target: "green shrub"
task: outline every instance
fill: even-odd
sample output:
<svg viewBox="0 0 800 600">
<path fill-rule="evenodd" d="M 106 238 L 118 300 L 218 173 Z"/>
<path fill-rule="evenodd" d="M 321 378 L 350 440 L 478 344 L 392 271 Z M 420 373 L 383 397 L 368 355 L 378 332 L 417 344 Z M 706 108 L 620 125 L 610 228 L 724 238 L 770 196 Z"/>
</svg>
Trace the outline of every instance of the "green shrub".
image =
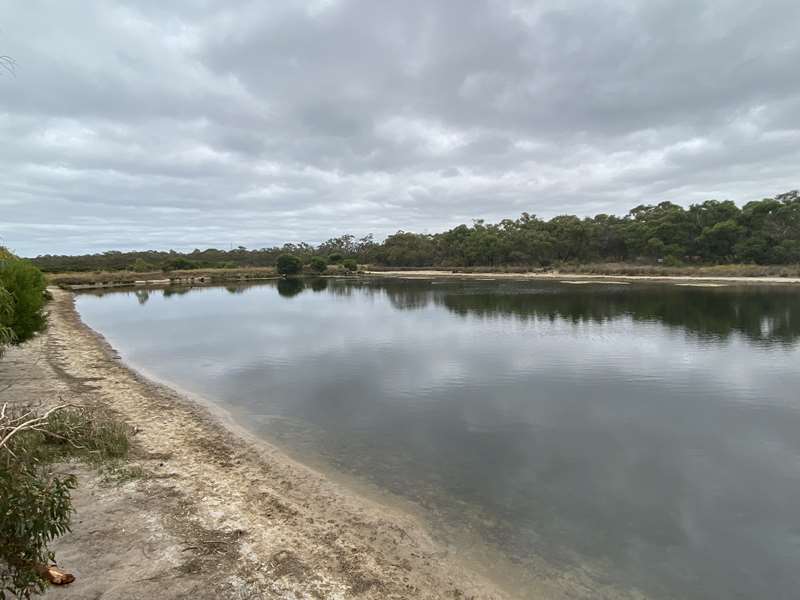
<svg viewBox="0 0 800 600">
<path fill-rule="evenodd" d="M 309 264 L 312 271 L 316 273 L 321 273 L 325 272 L 328 266 L 327 262 L 324 258 L 317 256 L 312 257 Z"/>
<path fill-rule="evenodd" d="M 0 467 L 0 543 L 0 599 L 17 597 L 29 599 L 32 594 L 44 592 L 45 582 L 38 573 L 36 566 L 50 564 L 54 559 L 54 555 L 47 547 L 49 542 L 68 531 L 72 510 L 69 491 L 76 486 L 76 479 L 71 475 L 57 476 L 44 467 L 27 463 L 7 465 Z"/>
<path fill-rule="evenodd" d="M 13 342 L 15 338 L 13 329 L 7 324 L 13 316 L 13 298 L 9 292 L 4 288 L 0 286 L 0 355 L 2 357 L 3 347 Z"/>
<path fill-rule="evenodd" d="M 116 461 L 126 456 L 128 451 L 130 428 L 106 414 L 88 409 L 67 407 L 45 415 L 0 412 L 0 442 L 7 441 L 0 448 L 0 600 L 13 597 L 26 598 L 44 591 L 45 584 L 39 574 L 38 567 L 54 561 L 54 555 L 48 548 L 48 543 L 69 530 L 72 508 L 70 492 L 77 484 L 73 475 L 56 475 L 47 465 L 73 457 L 91 461 Z M 8 437 L 15 428 L 34 419 L 32 426 L 24 427 Z"/>
<path fill-rule="evenodd" d="M 278 273 L 282 275 L 294 275 L 300 273 L 302 269 L 302 262 L 298 257 L 291 255 L 284 254 L 277 257 L 276 265 Z"/>
<path fill-rule="evenodd" d="M 94 462 L 122 458 L 127 455 L 129 448 L 130 427 L 124 423 L 98 411 L 82 408 L 72 408 L 56 412 L 49 416 L 46 429 L 48 433 L 39 439 L 41 451 L 50 450 L 51 454 L 42 456 L 42 460 L 57 458 L 65 453 Z"/>
<path fill-rule="evenodd" d="M 353 259 L 346 259 L 343 263 L 344 268 L 349 272 L 355 272 L 358 270 L 358 266 L 357 262 Z"/>
<path fill-rule="evenodd" d="M 46 283 L 41 271 L 26 261 L 20 260 L 2 260 L 0 264 L 0 289 L 4 290 L 0 299 L 0 329 L 5 330 L 4 337 L 12 336 L 15 343 L 20 343 L 30 338 L 35 333 L 43 329 L 45 324 L 44 308 Z"/>
<path fill-rule="evenodd" d="M 333 264 L 339 263 L 343 260 L 343 256 L 342 254 L 337 252 L 338 253 L 333 253 L 328 256 L 328 261 Z"/>
</svg>

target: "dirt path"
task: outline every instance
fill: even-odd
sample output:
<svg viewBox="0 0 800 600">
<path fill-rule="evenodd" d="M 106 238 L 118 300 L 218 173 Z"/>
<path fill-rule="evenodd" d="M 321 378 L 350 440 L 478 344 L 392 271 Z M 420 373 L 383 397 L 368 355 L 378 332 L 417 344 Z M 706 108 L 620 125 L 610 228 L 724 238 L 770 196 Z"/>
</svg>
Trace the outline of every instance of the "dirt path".
<svg viewBox="0 0 800 600">
<path fill-rule="evenodd" d="M 547 273 L 507 273 L 497 272 L 469 273 L 419 269 L 421 270 L 391 271 L 368 271 L 364 273 L 371 276 L 424 279 L 439 278 L 493 280 L 500 279 L 525 280 L 529 279 L 558 281 L 565 280 L 596 281 L 600 282 L 611 281 L 639 281 L 692 282 L 699 286 L 716 282 L 742 284 L 800 284 L 800 278 L 792 277 L 754 277 L 734 276 L 646 275 L 599 275 L 551 272 Z"/>
<path fill-rule="evenodd" d="M 70 586 L 50 589 L 46 597 L 70 599 L 151 599 L 370 598 L 504 598 L 503 592 L 459 563 L 454 556 L 436 545 L 413 517 L 354 495 L 316 472 L 287 458 L 277 449 L 232 432 L 204 408 L 126 368 L 103 338 L 80 322 L 70 293 L 53 289 L 48 332 L 19 348 L 11 349 L 0 362 L 0 401 L 24 404 L 53 404 L 61 397 L 72 402 L 106 406 L 138 429 L 130 465 L 111 480 L 83 466 L 66 466 L 79 476 L 80 486 L 74 495 L 76 511 L 73 530 L 54 544 L 60 566 L 78 575 Z"/>
</svg>

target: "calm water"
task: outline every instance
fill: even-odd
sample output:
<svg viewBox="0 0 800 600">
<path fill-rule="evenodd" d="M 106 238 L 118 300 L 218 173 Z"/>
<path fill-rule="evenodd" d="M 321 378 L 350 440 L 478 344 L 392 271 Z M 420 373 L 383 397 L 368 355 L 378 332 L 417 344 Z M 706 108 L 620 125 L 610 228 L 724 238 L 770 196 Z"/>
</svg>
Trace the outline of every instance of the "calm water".
<svg viewBox="0 0 800 600">
<path fill-rule="evenodd" d="M 436 521 L 473 532 L 523 570 L 535 568 L 540 557 L 557 570 L 576 572 L 623 591 L 637 589 L 654 598 L 799 598 L 800 586 L 800 288 L 697 288 L 649 284 L 627 286 L 485 281 L 458 282 L 321 280 L 311 283 L 284 281 L 245 287 L 220 287 L 80 295 L 77 307 L 86 322 L 104 334 L 125 360 L 164 380 L 218 402 L 248 426 L 300 456 L 308 457 L 412 500 Z"/>
</svg>

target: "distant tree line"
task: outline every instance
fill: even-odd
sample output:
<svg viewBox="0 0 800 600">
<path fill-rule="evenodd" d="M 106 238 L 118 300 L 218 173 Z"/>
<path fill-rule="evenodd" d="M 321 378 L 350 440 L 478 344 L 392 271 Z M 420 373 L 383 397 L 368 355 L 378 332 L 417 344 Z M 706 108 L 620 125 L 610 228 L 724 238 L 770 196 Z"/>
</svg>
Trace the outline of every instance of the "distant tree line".
<svg viewBox="0 0 800 600">
<path fill-rule="evenodd" d="M 316 246 L 303 243 L 250 250 L 244 247 L 228 250 L 210 249 L 181 253 L 173 251 L 116 252 L 79 256 L 39 256 L 32 261 L 45 271 L 135 270 L 140 271 L 227 267 L 274 266 L 281 255 L 297 256 L 304 264 L 311 265 L 315 256 L 334 264 L 349 260 L 364 264 L 411 267 L 531 266 L 540 267 L 567 263 L 616 262 L 664 263 L 668 265 L 749 263 L 756 264 L 800 264 L 800 199 L 797 190 L 773 197 L 747 203 L 741 208 L 732 202 L 711 200 L 685 208 L 670 202 L 638 206 L 622 217 L 604 214 L 589 218 L 565 215 L 543 220 L 527 213 L 514 220 L 506 219 L 492 225 L 479 220 L 434 235 L 399 231 L 379 243 L 370 235 L 359 239 L 351 235 L 332 238 Z"/>
</svg>

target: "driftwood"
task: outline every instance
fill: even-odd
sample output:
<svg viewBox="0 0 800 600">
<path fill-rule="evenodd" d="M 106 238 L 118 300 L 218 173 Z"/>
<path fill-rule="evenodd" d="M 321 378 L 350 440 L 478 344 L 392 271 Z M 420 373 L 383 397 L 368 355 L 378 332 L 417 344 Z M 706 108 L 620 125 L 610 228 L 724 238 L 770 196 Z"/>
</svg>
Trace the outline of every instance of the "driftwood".
<svg viewBox="0 0 800 600">
<path fill-rule="evenodd" d="M 37 565 L 36 570 L 43 579 L 45 579 L 54 585 L 66 585 L 72 583 L 75 579 L 74 575 L 65 572 L 53 565 L 49 566 L 43 565 Z"/>
</svg>

